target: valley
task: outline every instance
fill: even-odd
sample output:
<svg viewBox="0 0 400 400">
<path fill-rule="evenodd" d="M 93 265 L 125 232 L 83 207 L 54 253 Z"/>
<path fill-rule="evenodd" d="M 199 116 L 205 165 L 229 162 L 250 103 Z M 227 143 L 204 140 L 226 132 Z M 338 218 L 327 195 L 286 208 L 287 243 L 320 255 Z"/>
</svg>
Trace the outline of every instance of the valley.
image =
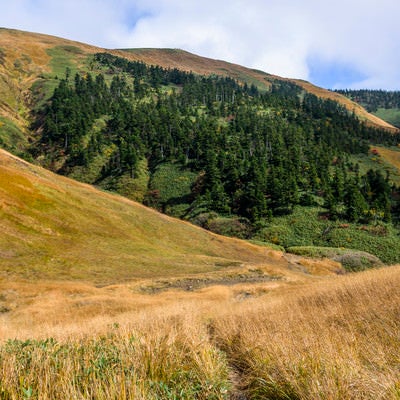
<svg viewBox="0 0 400 400">
<path fill-rule="evenodd" d="M 203 399 L 230 400 L 265 399 L 400 399 L 400 291 L 400 186 L 398 128 L 372 114 L 344 95 L 317 87 L 308 82 L 289 79 L 218 60 L 212 60 L 176 49 L 143 49 L 109 50 L 50 36 L 0 28 L 0 399 Z"/>
</svg>

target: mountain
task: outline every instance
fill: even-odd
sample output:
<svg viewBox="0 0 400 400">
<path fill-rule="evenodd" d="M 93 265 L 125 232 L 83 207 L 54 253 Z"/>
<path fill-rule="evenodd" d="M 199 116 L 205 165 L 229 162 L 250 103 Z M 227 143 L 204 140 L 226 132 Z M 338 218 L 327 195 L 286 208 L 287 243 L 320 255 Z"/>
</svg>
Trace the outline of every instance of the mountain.
<svg viewBox="0 0 400 400">
<path fill-rule="evenodd" d="M 358 101 L 353 101 L 339 92 L 324 89 L 304 80 L 296 79 L 284 78 L 258 70 L 248 68 L 221 60 L 217 60 L 199 56 L 179 49 L 132 49 L 124 51 L 120 55 L 134 61 L 142 61 L 148 64 L 160 65 L 166 68 L 178 68 L 187 71 L 192 71 L 198 74 L 206 75 L 215 74 L 232 77 L 241 81 L 247 82 L 249 85 L 255 84 L 260 90 L 270 88 L 272 83 L 278 81 L 291 82 L 301 87 L 307 92 L 315 95 L 321 98 L 336 101 L 350 111 L 355 113 L 362 121 L 365 121 L 374 126 L 380 127 L 395 132 L 399 129 L 376 115 L 367 112 L 364 106 L 360 105 Z"/>
<path fill-rule="evenodd" d="M 344 95 L 353 101 L 355 101 L 371 113 L 397 127 L 400 126 L 400 91 L 371 90 L 363 89 L 365 90 L 339 90 L 336 92 Z"/>
<path fill-rule="evenodd" d="M 368 113 L 356 103 L 341 95 L 315 86 L 306 81 L 291 79 L 285 79 L 259 71 L 223 61 L 202 57 L 177 49 L 144 49 L 122 50 L 108 50 L 69 40 L 42 34 L 26 32 L 4 28 L 0 28 L 0 112 L 1 120 L 7 129 L 11 138 L 4 135 L 0 138 L 4 143 L 10 146 L 21 146 L 17 142 L 23 141 L 28 132 L 30 108 L 34 105 L 32 99 L 32 88 L 44 79 L 52 81 L 55 74 L 63 76 L 66 67 L 70 67 L 74 71 L 80 68 L 87 69 L 87 57 L 93 54 L 106 51 L 133 61 L 139 61 L 168 68 L 176 68 L 204 75 L 215 74 L 232 77 L 250 85 L 254 84 L 261 89 L 270 87 L 271 83 L 277 80 L 293 82 L 299 85 L 307 91 L 323 98 L 332 99 L 341 103 L 349 110 L 373 125 L 390 129 L 395 129 L 392 125 Z M 54 88 L 54 82 L 48 83 L 49 89 Z"/>
<path fill-rule="evenodd" d="M 400 219 L 399 190 L 400 175 L 391 158 L 380 156 L 377 145 L 393 152 L 398 142 L 397 130 L 341 95 L 318 88 L 307 82 L 282 78 L 226 62 L 204 58 L 176 49 L 107 50 L 45 35 L 2 29 L 0 33 L 1 111 L 0 143 L 3 148 L 55 172 L 143 203 L 167 214 L 184 219 L 217 233 L 275 245 L 288 250 L 304 252 L 304 247 L 352 248 L 372 253 L 386 263 L 398 262 L 400 253 L 386 250 L 397 246 L 397 224 Z M 365 268 L 363 263 L 348 268 Z"/>
<path fill-rule="evenodd" d="M 382 125 L 360 123 L 349 108 L 306 92 L 304 87 L 325 96 L 332 95 L 305 82 L 286 80 L 231 64 L 205 59 L 177 50 L 105 50 L 57 38 L 3 29 L 0 34 L 0 255 L 0 399 L 48 399 L 69 398 L 184 399 L 339 398 L 398 399 L 399 297 L 399 265 L 348 274 L 377 265 L 399 263 L 399 155 L 396 132 Z M 216 235 L 209 230 L 245 237 L 248 241 Z M 166 215 L 168 213 L 199 224 L 208 230 Z M 163 213 L 134 202 L 135 197 Z"/>
</svg>

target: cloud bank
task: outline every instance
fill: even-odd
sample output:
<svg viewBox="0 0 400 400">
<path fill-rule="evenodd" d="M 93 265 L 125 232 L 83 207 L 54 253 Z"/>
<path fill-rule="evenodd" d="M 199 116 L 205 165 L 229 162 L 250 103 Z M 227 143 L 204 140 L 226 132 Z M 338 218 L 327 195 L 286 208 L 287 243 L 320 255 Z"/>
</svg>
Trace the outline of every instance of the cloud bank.
<svg viewBox="0 0 400 400">
<path fill-rule="evenodd" d="M 400 3 L 396 0 L 339 0 L 333 1 L 309 0 L 205 0 L 199 1 L 187 0 L 14 0 L 3 7 L 0 19 L 0 26 L 51 34 L 110 48 L 135 47 L 164 47 L 181 48 L 201 55 L 230 61 L 278 75 L 309 80 L 319 85 L 330 88 L 349 87 L 400 89 L 400 25 L 397 21 L 400 11 Z"/>
</svg>

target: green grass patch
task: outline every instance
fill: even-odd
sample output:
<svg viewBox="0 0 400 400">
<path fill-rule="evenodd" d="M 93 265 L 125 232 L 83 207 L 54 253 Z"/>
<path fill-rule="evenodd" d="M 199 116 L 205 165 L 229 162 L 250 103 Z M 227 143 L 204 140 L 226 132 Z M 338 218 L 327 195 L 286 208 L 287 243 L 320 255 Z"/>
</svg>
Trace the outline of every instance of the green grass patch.
<svg viewBox="0 0 400 400">
<path fill-rule="evenodd" d="M 0 116 L 0 147 L 5 149 L 16 154 L 21 154 L 22 150 L 26 147 L 27 143 L 27 138 L 23 131 L 9 119 Z"/>
<path fill-rule="evenodd" d="M 400 179 L 399 170 L 394 166 L 388 162 L 383 159 L 379 154 L 371 154 L 366 155 L 362 154 L 358 155 L 351 155 L 349 158 L 350 161 L 354 163 L 358 163 L 360 168 L 360 175 L 365 175 L 370 169 L 375 170 L 379 170 L 385 173 L 388 172 L 391 178 L 396 184 L 400 184 Z"/>
<path fill-rule="evenodd" d="M 356 224 L 352 224 L 342 221 L 328 221 L 324 215 L 325 209 L 318 207 L 295 207 L 294 212 L 289 215 L 273 218 L 272 222 L 258 232 L 254 239 L 282 246 L 286 249 L 301 246 L 310 246 L 353 249 L 372 254 L 387 264 L 394 264 L 400 262 L 400 240 L 399 231 L 389 224 L 366 225 Z"/>
<path fill-rule="evenodd" d="M 34 109 L 39 110 L 43 105 L 52 95 L 59 84 L 59 79 L 65 78 L 67 69 L 69 71 L 71 80 L 78 71 L 76 56 L 83 54 L 80 49 L 73 46 L 57 46 L 46 50 L 47 53 L 51 58 L 49 65 L 52 71 L 50 74 L 46 73 L 42 74 L 34 83 L 31 88 L 35 101 Z"/>
<path fill-rule="evenodd" d="M 114 176 L 108 177 L 98 183 L 99 187 L 100 187 L 106 190 L 115 192 L 130 199 L 135 201 L 142 202 L 146 194 L 149 180 L 149 176 L 147 163 L 147 159 L 141 159 L 139 163 L 135 176 L 131 177 L 129 172 L 118 176 Z"/>
<path fill-rule="evenodd" d="M 40 78 L 31 86 L 31 91 L 35 100 L 34 103 L 33 109 L 36 113 L 40 110 L 53 94 L 55 89 L 59 86 L 59 82 L 58 78 L 48 76 L 50 77 Z M 64 72 L 60 77 L 65 77 L 65 69 Z"/>
<path fill-rule="evenodd" d="M 82 53 L 78 48 L 74 48 L 74 46 L 57 46 L 47 50 L 47 54 L 51 57 L 50 66 L 52 69 L 52 73 L 60 78 L 65 76 L 66 69 L 69 68 L 72 76 L 77 72 L 77 68 L 75 59 L 77 54 L 81 54 Z M 78 49 L 80 51 L 77 53 Z"/>
<path fill-rule="evenodd" d="M 373 114 L 387 122 L 397 127 L 400 127 L 400 109 L 396 108 L 387 109 L 381 108 L 380 108 L 375 112 Z"/>
</svg>

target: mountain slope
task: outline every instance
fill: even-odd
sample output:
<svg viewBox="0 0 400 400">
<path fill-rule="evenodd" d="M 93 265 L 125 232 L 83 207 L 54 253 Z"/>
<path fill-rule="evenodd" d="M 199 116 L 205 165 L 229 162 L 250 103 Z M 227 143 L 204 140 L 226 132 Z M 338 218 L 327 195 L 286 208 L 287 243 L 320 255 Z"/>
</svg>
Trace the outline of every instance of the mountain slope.
<svg viewBox="0 0 400 400">
<path fill-rule="evenodd" d="M 331 223 L 339 218 L 344 223 L 389 223 L 398 219 L 397 192 L 384 177 L 384 166 L 369 158 L 370 145 L 397 146 L 397 137 L 384 129 L 375 129 L 362 124 L 339 103 L 320 99 L 328 96 L 343 100 L 339 94 L 325 91 L 306 82 L 284 79 L 222 61 L 206 59 L 180 50 L 164 49 L 115 50 L 111 53 L 95 47 L 47 36 L 2 29 L 0 33 L 1 54 L 3 115 L 0 119 L 0 146 L 69 177 L 93 184 L 142 202 L 171 215 L 186 219 L 217 233 L 271 242 L 286 248 L 301 245 L 331 246 L 333 238 L 323 232 L 336 233 Z M 294 238 L 283 226 L 277 233 L 273 223 L 280 215 L 305 214 L 309 205 L 314 219 L 324 222 L 311 242 L 303 221 Z M 353 244 L 359 250 L 376 252 L 374 231 L 362 229 L 362 239 Z M 393 230 L 383 226 L 380 241 L 394 240 Z M 384 244 L 378 244 L 385 262 L 396 262 L 399 256 L 389 258 Z M 336 247 L 348 247 L 347 236 L 340 234 Z M 379 195 L 369 190 L 368 186 L 379 187 Z M 346 99 L 347 110 L 354 106 Z"/>
<path fill-rule="evenodd" d="M 295 83 L 301 87 L 307 92 L 315 95 L 323 99 L 328 99 L 336 101 L 346 107 L 350 112 L 354 112 L 360 119 L 374 126 L 391 130 L 395 132 L 397 128 L 376 116 L 369 113 L 361 106 L 357 103 L 352 101 L 346 97 L 339 94 L 316 86 L 309 82 L 303 80 L 284 78 L 264 72 L 259 70 L 251 69 L 235 64 L 198 56 L 182 50 L 176 49 L 128 49 L 119 54 L 131 60 L 140 61 L 150 64 L 158 65 L 168 68 L 177 68 L 205 75 L 214 74 L 226 75 L 245 82 L 249 84 L 254 84 L 260 89 L 268 89 L 274 81 L 283 81 Z"/>
<path fill-rule="evenodd" d="M 170 218 L 124 198 L 99 191 L 91 187 L 57 175 L 30 164 L 4 151 L 0 151 L 0 228 L 2 232 L 0 239 L 0 273 L 3 278 L 16 277 L 31 279 L 77 279 L 104 284 L 137 278 L 148 278 L 214 271 L 247 263 L 275 264 L 278 268 L 284 264 L 279 253 L 241 241 L 218 236 L 184 222 Z"/>
<path fill-rule="evenodd" d="M 67 66 L 73 72 L 77 69 L 90 71 L 90 63 L 88 56 L 105 50 L 94 46 L 42 34 L 24 32 L 10 29 L 0 28 L 0 121 L 3 126 L 3 130 L 8 129 L 9 135 L 0 135 L 0 143 L 6 144 L 8 148 L 16 148 L 21 150 L 25 136 L 29 135 L 28 129 L 29 123 L 29 111 L 34 105 L 32 94 L 36 85 L 45 82 L 49 87 L 49 95 L 55 86 L 55 78 L 63 76 Z M 109 52 L 126 58 L 130 60 L 138 60 L 146 63 L 189 71 L 200 74 L 214 74 L 232 77 L 246 83 L 255 85 L 261 89 L 267 89 L 273 81 L 280 80 L 296 83 L 306 91 L 315 94 L 319 97 L 333 99 L 344 105 L 347 109 L 372 125 L 395 130 L 392 126 L 377 117 L 367 113 L 362 107 L 343 96 L 315 86 L 307 82 L 299 80 L 285 79 L 259 71 L 243 67 L 239 65 L 198 56 L 181 50 L 171 49 L 137 49 L 135 50 L 107 50 Z M 14 137 L 10 139 L 11 132 Z"/>
</svg>

